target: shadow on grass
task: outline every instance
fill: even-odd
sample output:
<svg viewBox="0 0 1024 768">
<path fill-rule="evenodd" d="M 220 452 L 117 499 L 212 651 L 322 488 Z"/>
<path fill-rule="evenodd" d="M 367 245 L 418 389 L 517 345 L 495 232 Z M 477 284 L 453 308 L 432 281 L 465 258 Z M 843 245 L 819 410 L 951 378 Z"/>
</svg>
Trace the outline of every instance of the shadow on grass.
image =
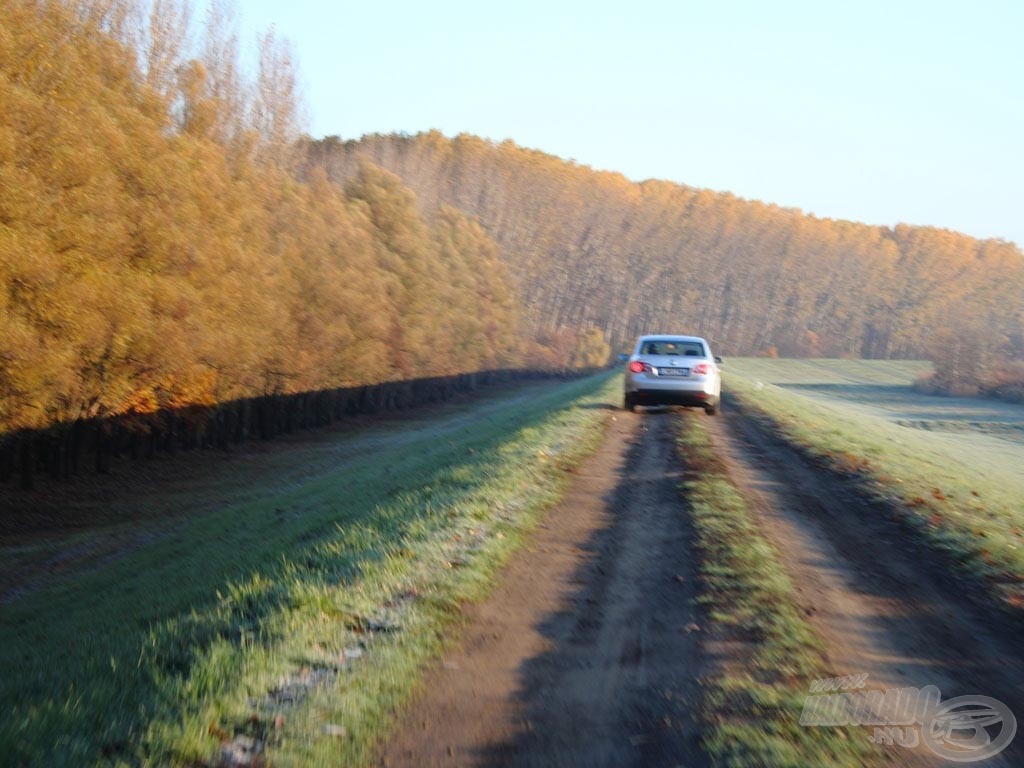
<svg viewBox="0 0 1024 768">
<path fill-rule="evenodd" d="M 0 700 L 15 703 L 0 727 L 0 752 L 17 765 L 92 764 L 105 754 L 152 760 L 140 738 L 155 721 L 174 728 L 180 717 L 230 685 L 242 662 L 232 654 L 244 648 L 272 646 L 282 639 L 282 624 L 273 620 L 325 585 L 353 582 L 392 552 L 415 547 L 450 524 L 448 516 L 437 512 L 447 502 L 478 493 L 506 460 L 497 449 L 519 431 L 539 425 L 569 401 L 601 386 L 602 380 L 561 385 L 528 402 L 513 403 L 488 418 L 484 426 L 456 420 L 451 427 L 372 455 L 357 456 L 325 473 L 248 502 L 180 521 L 173 534 L 64 582 L 59 589 L 44 589 L 0 607 Z M 354 613 L 338 618 L 355 627 L 367 618 Z"/>
<path fill-rule="evenodd" d="M 874 406 L 889 412 L 884 415 L 893 418 L 915 419 L 921 421 L 957 421 L 992 422 L 1010 424 L 1024 424 L 1024 406 L 983 398 L 952 397 L 916 392 L 908 386 L 861 384 L 778 384 L 780 388 L 811 396 L 816 396 Z"/>
<path fill-rule="evenodd" d="M 920 398 L 929 396 L 914 392 L 909 386 L 882 384 L 853 384 L 849 383 L 831 384 L 782 383 L 775 385 L 782 389 L 791 390 L 807 394 L 815 394 L 858 402 L 883 403 L 904 401 L 910 398 Z"/>
</svg>

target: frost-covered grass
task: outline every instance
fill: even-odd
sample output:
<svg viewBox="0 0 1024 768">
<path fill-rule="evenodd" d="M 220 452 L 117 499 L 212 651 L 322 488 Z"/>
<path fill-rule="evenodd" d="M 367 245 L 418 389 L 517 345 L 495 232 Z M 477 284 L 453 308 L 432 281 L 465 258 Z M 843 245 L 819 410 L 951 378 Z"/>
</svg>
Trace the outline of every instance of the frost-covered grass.
<svg viewBox="0 0 1024 768">
<path fill-rule="evenodd" d="M 563 492 L 570 469 L 598 444 L 607 410 L 600 406 L 615 399 L 622 383 L 605 375 L 519 392 L 479 410 L 479 418 L 446 418 L 435 424 L 420 420 L 407 433 L 392 428 L 365 451 L 348 451 L 352 436 L 338 434 L 336 459 L 331 462 L 331 438 L 319 438 L 317 468 L 253 480 L 240 502 L 211 505 L 208 486 L 194 502 L 204 513 L 179 516 L 172 528 L 0 605 L 0 701 L 4 701 L 0 753 L 13 765 L 216 765 L 227 755 L 254 749 L 275 766 L 339 765 L 368 761 L 394 710 L 409 694 L 425 661 L 438 654 L 460 618 L 459 605 L 485 595 L 496 571 L 540 515 Z"/>
</svg>

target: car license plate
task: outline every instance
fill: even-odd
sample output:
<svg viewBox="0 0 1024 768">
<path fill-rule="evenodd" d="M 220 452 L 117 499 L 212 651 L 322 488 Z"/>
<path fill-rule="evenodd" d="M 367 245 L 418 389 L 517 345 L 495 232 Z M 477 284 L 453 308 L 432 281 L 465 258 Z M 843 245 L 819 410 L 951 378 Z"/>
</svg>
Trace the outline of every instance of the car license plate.
<svg viewBox="0 0 1024 768">
<path fill-rule="evenodd" d="M 688 376 L 690 372 L 690 368 L 659 368 L 659 375 L 664 376 L 674 376 L 679 377 L 684 376 Z"/>
</svg>

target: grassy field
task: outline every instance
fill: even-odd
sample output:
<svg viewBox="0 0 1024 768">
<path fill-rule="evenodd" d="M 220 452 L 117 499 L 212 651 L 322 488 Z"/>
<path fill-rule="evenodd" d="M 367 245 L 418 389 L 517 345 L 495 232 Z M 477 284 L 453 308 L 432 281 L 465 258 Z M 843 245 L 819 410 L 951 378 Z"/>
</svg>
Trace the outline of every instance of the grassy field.
<svg viewBox="0 0 1024 768">
<path fill-rule="evenodd" d="M 802 614 L 795 598 L 794 587 L 771 544 L 760 533 L 748 504 L 729 478 L 727 470 L 713 451 L 703 418 L 688 412 L 681 414 L 676 446 L 688 472 L 682 488 L 693 522 L 701 558 L 702 597 L 712 626 L 711 641 L 731 649 L 708 678 L 702 712 L 705 725 L 703 744 L 713 764 L 732 768 L 846 766 L 877 765 L 881 754 L 864 739 L 850 736 L 844 728 L 829 730 L 801 727 L 800 717 L 810 680 L 828 677 L 818 636 Z"/>
<path fill-rule="evenodd" d="M 532 388 L 457 411 L 357 435 L 321 434 L 293 454 L 300 464 L 264 474 L 248 468 L 219 486 L 211 475 L 191 497 L 184 482 L 163 506 L 181 508 L 169 524 L 120 524 L 116 538 L 121 544 L 65 573 L 58 569 L 26 590 L 9 590 L 0 609 L 0 700 L 4 701 L 0 754 L 14 765 L 208 765 L 254 753 L 278 766 L 337 765 L 366 761 L 389 724 L 389 712 L 409 694 L 423 662 L 437 654 L 462 602 L 483 596 L 499 566 L 544 509 L 560 495 L 570 469 L 595 446 L 620 380 L 602 377 Z M 5 569 L 10 572 L 41 554 L 59 560 L 61 546 L 73 557 L 84 537 L 5 548 Z"/>
<path fill-rule="evenodd" d="M 837 470 L 858 477 L 868 491 L 895 504 L 907 526 L 927 544 L 990 585 L 1002 604 L 1016 613 L 1024 603 L 1024 407 L 990 400 L 937 397 L 920 394 L 909 389 L 915 376 L 929 369 L 929 363 L 898 361 L 730 359 L 724 385 L 751 412 L 809 454 Z"/>
</svg>

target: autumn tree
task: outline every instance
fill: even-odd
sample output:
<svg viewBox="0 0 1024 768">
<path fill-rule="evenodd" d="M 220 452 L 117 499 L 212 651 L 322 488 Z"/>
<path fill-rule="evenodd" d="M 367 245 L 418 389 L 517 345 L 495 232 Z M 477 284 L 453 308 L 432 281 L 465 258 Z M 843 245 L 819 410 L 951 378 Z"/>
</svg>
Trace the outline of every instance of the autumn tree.
<svg viewBox="0 0 1024 768">
<path fill-rule="evenodd" d="M 301 130 L 303 121 L 297 77 L 295 55 L 289 42 L 277 35 L 275 29 L 271 28 L 260 36 L 258 43 L 258 67 L 252 109 L 252 124 L 259 139 L 258 154 L 262 161 L 272 163 L 291 168 L 294 158 L 293 151 Z"/>
<path fill-rule="evenodd" d="M 260 112 L 251 114 L 236 69 L 234 28 L 222 8 L 208 25 L 203 54 L 186 40 L 190 8 L 167 0 L 143 7 L 100 2 L 85 4 L 15 0 L 7 4 L 0 41 L 0 270 L 0 438 L 12 432 L 99 417 L 218 405 L 241 398 L 316 390 L 520 363 L 517 290 L 489 237 L 475 221 L 452 209 L 422 214 L 412 193 L 392 174 L 367 164 L 347 192 L 320 171 L 296 178 L 289 158 L 300 122 L 293 60 L 286 46 L 265 35 L 256 100 Z M 258 136 L 254 152 L 244 150 L 250 134 Z"/>
</svg>

